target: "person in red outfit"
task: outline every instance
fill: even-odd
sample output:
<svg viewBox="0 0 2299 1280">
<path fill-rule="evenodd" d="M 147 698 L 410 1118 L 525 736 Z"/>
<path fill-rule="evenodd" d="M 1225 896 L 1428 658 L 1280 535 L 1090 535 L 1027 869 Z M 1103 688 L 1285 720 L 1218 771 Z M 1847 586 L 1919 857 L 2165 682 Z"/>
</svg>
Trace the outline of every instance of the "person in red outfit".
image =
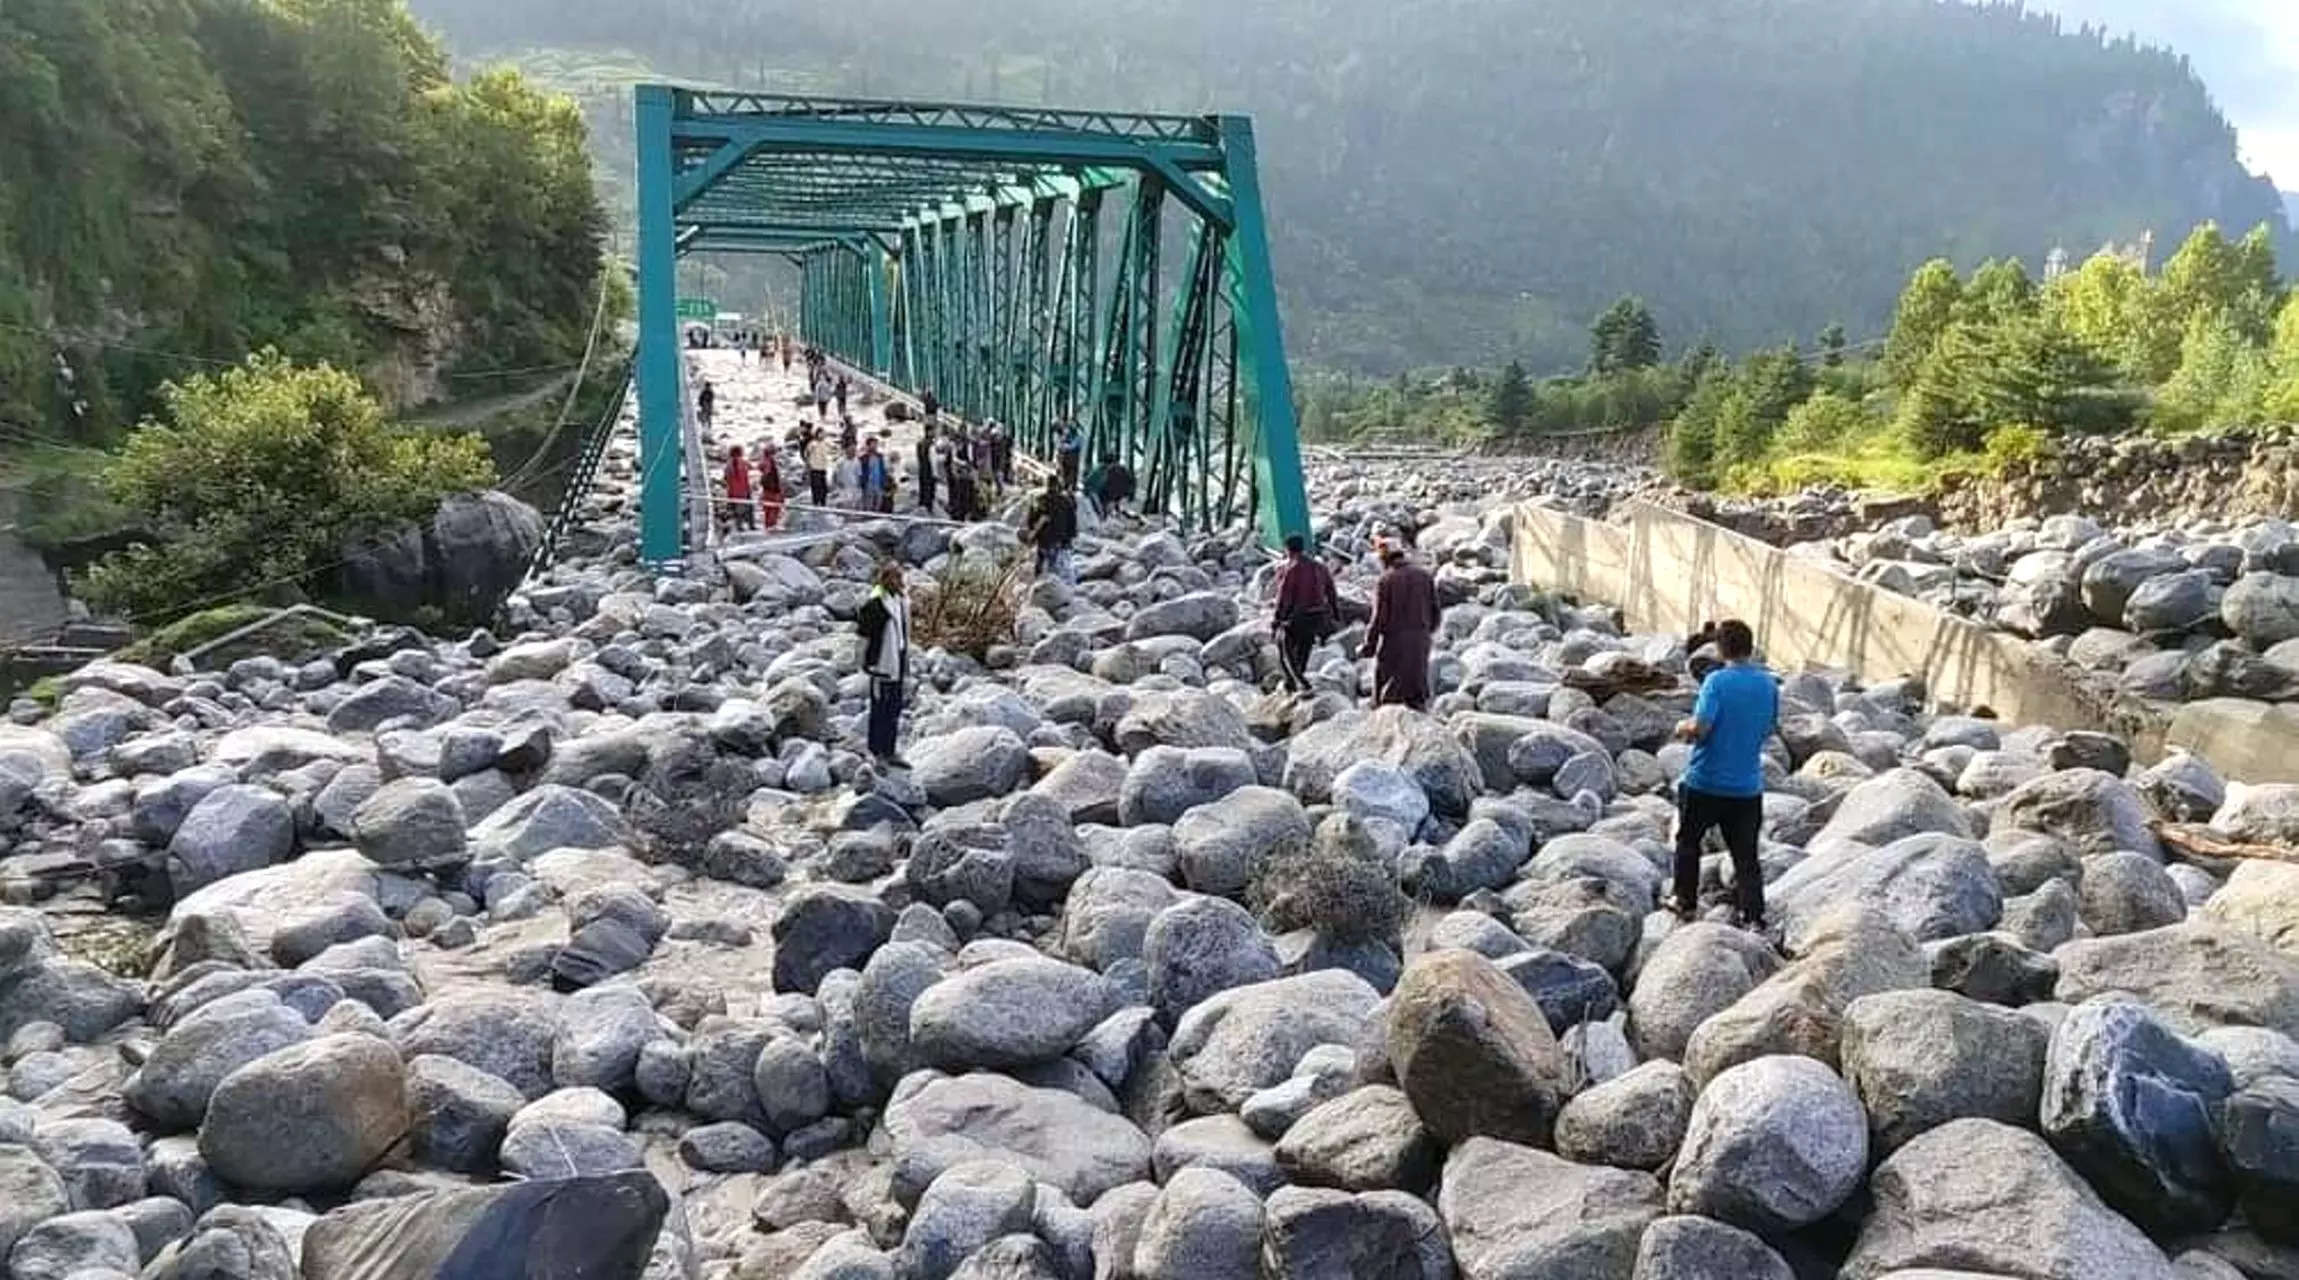
<svg viewBox="0 0 2299 1280">
<path fill-rule="evenodd" d="M 727 509 L 726 522 L 729 530 L 754 528 L 754 510 L 751 472 L 741 446 L 731 446 L 724 480 Z"/>
</svg>

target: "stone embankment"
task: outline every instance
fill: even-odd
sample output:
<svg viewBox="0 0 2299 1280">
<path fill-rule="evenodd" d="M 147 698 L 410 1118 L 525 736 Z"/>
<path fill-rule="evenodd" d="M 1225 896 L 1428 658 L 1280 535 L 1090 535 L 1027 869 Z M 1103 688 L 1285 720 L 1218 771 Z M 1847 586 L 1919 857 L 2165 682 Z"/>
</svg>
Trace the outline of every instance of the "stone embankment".
<svg viewBox="0 0 2299 1280">
<path fill-rule="evenodd" d="M 807 534 L 734 537 L 718 570 L 659 577 L 638 569 L 626 500 L 603 494 L 565 561 L 510 602 L 498 627 L 450 641 L 397 631 L 307 665 L 249 658 L 214 676 L 95 665 L 0 734 L 1 879 L 32 905 L 0 911 L 0 1255 L 14 1280 L 340 1279 L 509 1273 L 818 1280 L 1241 1280 L 2013 1276 L 2059 1280 L 2289 1276 L 2299 1269 L 2299 865 L 2189 860 L 2154 821 L 2208 822 L 2227 842 L 2299 844 L 2299 787 L 2244 787 L 2185 755 L 2137 768 L 2114 738 L 1958 715 L 1914 684 L 1791 671 L 1765 769 L 1762 862 L 1774 924 L 1758 934 L 1721 922 L 1731 874 L 1709 856 L 1695 922 L 1658 911 L 1685 748 L 1671 734 L 1714 655 L 1508 581 L 1506 492 L 1457 510 L 1353 477 L 1318 492 L 1344 593 L 1363 603 L 1377 531 L 1412 534 L 1446 596 L 1431 710 L 1368 709 L 1355 620 L 1314 653 L 1309 696 L 1277 694 L 1267 557 L 1237 536 L 1186 540 L 1128 523 L 1085 532 L 1076 585 L 1032 584 L 1011 645 L 919 655 L 902 770 L 880 771 L 858 749 L 866 687 L 850 625 L 876 564 L 1010 551 L 1011 529 L 804 519 Z M 795 421 L 788 385 L 709 352 L 726 444 L 777 438 Z M 149 952 L 88 961 L 71 924 L 139 903 L 162 918 Z M 1532 487 L 1572 504 L 1602 485 L 1562 464 Z"/>
</svg>

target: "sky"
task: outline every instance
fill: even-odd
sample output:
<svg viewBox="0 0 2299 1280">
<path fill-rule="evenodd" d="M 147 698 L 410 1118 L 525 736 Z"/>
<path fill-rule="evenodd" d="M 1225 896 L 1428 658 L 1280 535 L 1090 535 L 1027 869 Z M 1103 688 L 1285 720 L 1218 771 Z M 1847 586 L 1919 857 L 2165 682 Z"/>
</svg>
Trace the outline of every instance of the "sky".
<svg viewBox="0 0 2299 1280">
<path fill-rule="evenodd" d="M 2244 161 L 2256 171 L 2269 172 L 2284 190 L 2299 191 L 2299 0 L 2031 0 L 2031 7 L 2057 12 L 2072 22 L 2102 23 L 2115 33 L 2132 32 L 2148 43 L 2164 45 L 2187 55 L 2226 115 L 2236 127 Z"/>
</svg>

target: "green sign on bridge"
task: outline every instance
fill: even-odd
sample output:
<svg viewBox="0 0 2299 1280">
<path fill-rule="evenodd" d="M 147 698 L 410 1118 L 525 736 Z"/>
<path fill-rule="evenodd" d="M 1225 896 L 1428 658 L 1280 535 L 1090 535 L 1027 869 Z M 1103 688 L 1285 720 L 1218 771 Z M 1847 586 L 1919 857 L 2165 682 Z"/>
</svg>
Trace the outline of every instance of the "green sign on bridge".
<svg viewBox="0 0 2299 1280">
<path fill-rule="evenodd" d="M 684 320 L 711 320 L 716 316 L 718 309 L 716 301 L 708 298 L 682 297 L 677 300 L 676 313 L 678 318 Z"/>
</svg>

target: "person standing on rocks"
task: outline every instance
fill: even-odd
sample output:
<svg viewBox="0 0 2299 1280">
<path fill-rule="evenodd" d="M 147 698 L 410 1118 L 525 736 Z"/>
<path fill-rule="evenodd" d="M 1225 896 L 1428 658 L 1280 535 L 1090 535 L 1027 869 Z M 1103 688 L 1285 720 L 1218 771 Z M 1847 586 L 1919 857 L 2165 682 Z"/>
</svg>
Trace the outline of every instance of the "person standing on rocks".
<svg viewBox="0 0 2299 1280">
<path fill-rule="evenodd" d="M 963 450 L 954 450 L 946 455 L 948 482 L 948 514 L 952 520 L 962 523 L 970 523 L 977 517 L 978 509 L 975 472 Z"/>
<path fill-rule="evenodd" d="M 921 399 L 923 420 L 930 424 L 937 422 L 940 404 L 937 394 L 933 389 L 929 388 L 923 394 Z"/>
<path fill-rule="evenodd" d="M 703 382 L 697 398 L 697 412 L 701 427 L 707 430 L 712 427 L 715 414 L 716 394 L 714 385 L 707 379 Z"/>
<path fill-rule="evenodd" d="M 846 376 L 840 374 L 835 381 L 833 392 L 835 402 L 842 417 L 846 416 L 849 391 L 849 383 Z"/>
<path fill-rule="evenodd" d="M 1025 537 L 1036 549 L 1036 569 L 1039 574 L 1053 576 L 1067 583 L 1070 579 L 1070 548 L 1076 534 L 1077 518 L 1074 496 L 1062 486 L 1057 477 L 1049 476 L 1044 490 L 1031 507 L 1025 526 Z"/>
<path fill-rule="evenodd" d="M 726 524 L 729 530 L 755 528 L 750 466 L 740 445 L 730 447 L 724 479 L 726 506 Z"/>
<path fill-rule="evenodd" d="M 856 616 L 863 647 L 862 666 L 871 678 L 867 736 L 870 753 L 882 765 L 893 768 L 908 768 L 896 751 L 909 665 L 910 613 L 904 592 L 901 566 L 889 560 L 880 567 L 872 592 Z"/>
<path fill-rule="evenodd" d="M 802 455 L 813 505 L 823 507 L 828 505 L 831 470 L 835 464 L 835 456 L 831 443 L 824 432 L 810 426 L 802 431 Z M 784 354 L 787 361 L 787 345 Z"/>
<path fill-rule="evenodd" d="M 1013 453 L 1011 433 L 1004 424 L 993 421 L 990 425 L 991 446 L 994 471 L 1000 484 L 1006 486 L 1013 485 L 1012 457 Z"/>
<path fill-rule="evenodd" d="M 873 435 L 864 440 L 858 467 L 858 479 L 864 509 L 872 511 L 891 511 L 892 484 L 886 458 L 880 450 L 878 437 Z"/>
<path fill-rule="evenodd" d="M 1332 574 L 1323 563 L 1306 555 L 1303 535 L 1291 534 L 1285 538 L 1285 559 L 1278 581 L 1273 631 L 1279 643 L 1282 673 L 1288 691 L 1298 694 L 1310 690 L 1305 667 L 1312 649 L 1332 633 L 1337 613 L 1337 590 Z"/>
<path fill-rule="evenodd" d="M 1442 617 L 1435 586 L 1430 573 L 1411 563 L 1402 548 L 1390 547 L 1382 553 L 1385 569 L 1377 587 L 1372 616 L 1360 656 L 1376 658 L 1375 705 L 1401 705 L 1424 711 L 1429 703 L 1429 664 L 1432 640 Z"/>
<path fill-rule="evenodd" d="M 915 471 L 918 493 L 917 505 L 920 513 L 932 513 L 936 490 L 937 470 L 935 465 L 936 433 L 933 424 L 926 424 L 922 428 L 916 448 Z"/>
<path fill-rule="evenodd" d="M 1674 891 L 1669 907 L 1680 919 L 1693 920 L 1697 910 L 1703 840 L 1710 829 L 1720 829 L 1733 862 L 1736 896 L 1735 923 L 1747 928 L 1763 928 L 1766 912 L 1759 850 L 1763 789 L 1763 745 L 1774 730 L 1778 716 L 1778 686 L 1773 673 L 1754 659 L 1754 634 L 1745 622 L 1729 619 L 1715 624 L 1714 643 L 1726 663 L 1703 680 L 1692 717 L 1678 725 L 1676 736 L 1693 744 L 1690 762 L 1678 786 L 1679 817 L 1674 854 Z"/>
<path fill-rule="evenodd" d="M 769 531 L 777 528 L 782 517 L 785 504 L 784 486 L 779 467 L 778 448 L 769 440 L 759 445 L 758 483 L 761 527 Z M 761 362 L 765 358 L 762 349 Z"/>
<path fill-rule="evenodd" d="M 1057 443 L 1057 452 L 1061 481 L 1065 488 L 1075 489 L 1079 483 L 1080 469 L 1085 441 L 1083 432 L 1073 418 L 1065 424 Z"/>
</svg>

